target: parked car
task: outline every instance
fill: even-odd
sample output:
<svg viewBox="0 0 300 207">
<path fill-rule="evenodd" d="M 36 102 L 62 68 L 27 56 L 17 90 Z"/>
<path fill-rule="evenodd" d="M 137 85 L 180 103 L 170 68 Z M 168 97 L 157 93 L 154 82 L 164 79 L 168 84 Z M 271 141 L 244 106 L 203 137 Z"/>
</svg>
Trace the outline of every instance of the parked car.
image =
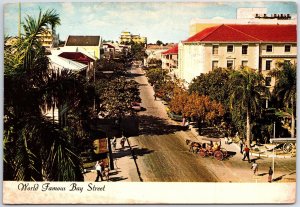
<svg viewBox="0 0 300 207">
<path fill-rule="evenodd" d="M 132 105 L 132 109 L 134 109 L 136 111 L 141 111 L 142 110 L 141 103 L 137 102 L 132 102 L 131 105 Z"/>
</svg>

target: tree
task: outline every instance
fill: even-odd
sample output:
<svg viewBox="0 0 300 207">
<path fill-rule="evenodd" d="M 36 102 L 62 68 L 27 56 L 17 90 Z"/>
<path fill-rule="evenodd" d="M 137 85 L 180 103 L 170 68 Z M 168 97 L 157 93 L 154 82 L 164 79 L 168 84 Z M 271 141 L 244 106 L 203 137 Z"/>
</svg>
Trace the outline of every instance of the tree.
<svg viewBox="0 0 300 207">
<path fill-rule="evenodd" d="M 26 16 L 23 28 L 25 33 L 10 47 L 5 48 L 4 55 L 4 82 L 5 86 L 4 117 L 4 180 L 11 180 L 42 181 L 44 180 L 63 181 L 76 181 L 83 180 L 80 161 L 77 150 L 74 145 L 74 139 L 79 138 L 65 128 L 53 123 L 41 113 L 41 108 L 45 106 L 46 98 L 54 95 L 49 88 L 52 76 L 48 69 L 48 59 L 45 54 L 45 50 L 40 43 L 39 35 L 46 31 L 49 27 L 53 28 L 61 23 L 58 14 L 53 10 L 48 10 L 45 12 L 40 11 L 37 20 L 30 16 Z"/>
<path fill-rule="evenodd" d="M 286 108 L 286 109 L 290 108 L 291 110 L 291 117 L 292 121 L 291 126 L 291 137 L 295 138 L 295 128 L 296 106 L 296 70 L 297 66 L 296 65 L 289 62 L 288 63 L 284 63 L 278 62 L 275 69 L 271 70 L 269 74 L 276 78 L 275 86 L 273 91 L 273 95 L 277 98 L 278 101 L 282 101 Z"/>
<path fill-rule="evenodd" d="M 186 118 L 194 118 L 198 120 L 198 123 L 201 123 L 203 121 L 212 121 L 219 117 L 222 117 L 224 114 L 224 109 L 222 105 L 216 101 L 211 101 L 209 97 L 207 96 L 200 95 L 196 93 L 188 94 L 188 92 L 183 89 L 179 88 L 175 88 L 174 93 L 174 97 L 171 99 L 170 103 L 170 107 L 171 111 L 181 115 Z"/>
<path fill-rule="evenodd" d="M 159 45 L 163 45 L 163 42 L 159 40 L 157 40 L 156 44 Z"/>
<path fill-rule="evenodd" d="M 164 82 L 164 78 L 165 78 L 167 72 L 166 71 L 161 69 L 162 68 L 154 68 L 146 71 L 146 75 L 150 84 L 152 85 L 156 85 L 156 87 L 160 86 Z"/>
<path fill-rule="evenodd" d="M 213 100 L 215 100 L 221 103 L 225 107 L 226 111 L 229 111 L 229 76 L 232 70 L 224 68 L 217 68 L 205 74 L 199 74 L 201 75 L 195 78 L 194 78 L 192 82 L 189 86 L 189 93 L 196 92 L 201 95 L 208 96 Z"/>
<path fill-rule="evenodd" d="M 242 115 L 246 111 L 246 133 L 247 145 L 250 146 L 251 132 L 251 114 L 256 114 L 260 107 L 260 101 L 265 94 L 267 94 L 267 90 L 264 85 L 264 80 L 262 75 L 254 70 L 250 68 L 246 68 L 234 71 L 230 74 L 230 101 L 231 111 L 236 110 Z"/>
<path fill-rule="evenodd" d="M 133 80 L 128 81 L 123 77 L 117 77 L 112 80 L 107 81 L 100 87 L 97 88 L 97 93 L 100 99 L 100 107 L 99 109 L 100 113 L 103 117 L 114 118 L 121 118 L 134 113 L 134 111 L 132 108 L 132 102 L 140 102 L 139 94 L 138 83 Z"/>
</svg>

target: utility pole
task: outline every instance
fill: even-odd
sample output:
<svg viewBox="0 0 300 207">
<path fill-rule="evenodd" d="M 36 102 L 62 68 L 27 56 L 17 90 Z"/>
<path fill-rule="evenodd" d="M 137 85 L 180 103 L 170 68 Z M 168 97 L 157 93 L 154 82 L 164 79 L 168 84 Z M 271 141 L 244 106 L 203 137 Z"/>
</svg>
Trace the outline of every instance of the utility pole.
<svg viewBox="0 0 300 207">
<path fill-rule="evenodd" d="M 19 2 L 18 6 L 19 4 L 18 8 L 19 6 L 19 10 L 18 25 L 18 37 L 21 38 L 21 2 Z"/>
<path fill-rule="evenodd" d="M 274 177 L 275 173 L 275 146 L 273 149 L 273 154 L 272 167 L 273 169 L 272 180 L 275 176 Z M 273 137 L 274 140 L 275 138 L 275 122 L 274 122 Z"/>
</svg>

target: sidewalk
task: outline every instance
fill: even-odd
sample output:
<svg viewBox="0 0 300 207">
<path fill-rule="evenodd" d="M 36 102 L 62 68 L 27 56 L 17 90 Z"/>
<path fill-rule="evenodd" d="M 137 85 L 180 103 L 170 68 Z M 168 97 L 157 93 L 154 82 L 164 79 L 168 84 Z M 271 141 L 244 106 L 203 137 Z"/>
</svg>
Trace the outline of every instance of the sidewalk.
<svg viewBox="0 0 300 207">
<path fill-rule="evenodd" d="M 272 149 L 271 151 L 273 145 L 265 145 L 257 146 L 256 144 L 256 146 L 252 148 L 250 152 L 250 156 L 259 157 L 268 157 L 273 158 L 271 157 L 275 156 L 275 158 L 289 158 L 294 157 L 290 154 L 292 153 L 286 154 L 282 152 L 275 152 L 275 154 L 274 155 Z M 238 144 L 237 143 L 225 144 L 225 139 L 223 138 L 221 138 L 221 145 L 227 149 L 228 151 L 232 151 L 235 152 L 243 157 L 241 153 L 240 152 L 240 148 Z M 203 136 L 199 136 L 196 128 L 191 126 L 190 125 L 190 130 L 196 140 L 201 141 Z"/>
<path fill-rule="evenodd" d="M 114 163 L 114 167 L 115 169 L 110 171 L 110 176 L 109 181 L 112 182 L 122 181 L 123 182 L 140 182 L 139 176 L 137 172 L 137 170 L 134 159 L 133 159 L 130 146 L 128 146 L 129 140 L 128 141 L 128 142 L 122 150 L 121 147 L 119 143 L 119 140 L 117 140 L 117 145 L 116 150 L 113 150 L 112 157 L 113 155 Z M 97 174 L 93 167 L 92 169 L 88 170 L 88 172 L 84 174 L 84 181 L 87 182 L 87 181 L 94 182 L 97 175 Z M 105 178 L 104 177 L 104 182 L 106 182 Z"/>
<path fill-rule="evenodd" d="M 249 156 L 251 160 L 256 160 L 259 165 L 259 170 L 257 175 L 253 175 L 253 171 L 250 169 L 252 164 L 246 161 L 242 161 L 243 156 L 240 152 L 240 149 L 238 145 L 234 143 L 230 144 L 225 144 L 225 140 L 221 137 L 221 145 L 229 152 L 234 155 L 220 162 L 208 157 L 204 158 L 200 158 L 205 162 L 208 169 L 211 169 L 211 172 L 215 174 L 220 180 L 220 182 L 233 182 L 242 183 L 246 182 L 253 183 L 253 182 L 260 183 L 267 183 L 268 169 L 272 164 L 272 160 L 271 156 L 262 158 L 258 156 L 258 154 L 253 153 Z M 275 169 L 274 173 L 273 182 L 296 182 L 296 171 L 295 158 L 291 158 L 289 159 L 275 159 Z M 199 136 L 195 128 L 191 128 L 190 130 L 178 132 L 183 139 L 189 139 L 193 141 L 202 142 L 202 138 L 205 136 Z"/>
</svg>

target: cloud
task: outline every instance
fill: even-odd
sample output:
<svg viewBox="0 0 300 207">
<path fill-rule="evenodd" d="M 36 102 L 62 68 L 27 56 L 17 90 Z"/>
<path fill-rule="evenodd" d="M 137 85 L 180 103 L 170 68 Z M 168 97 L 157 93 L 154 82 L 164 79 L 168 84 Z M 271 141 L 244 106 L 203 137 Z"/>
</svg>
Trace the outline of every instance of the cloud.
<svg viewBox="0 0 300 207">
<path fill-rule="evenodd" d="M 62 3 L 63 11 L 67 13 L 68 14 L 74 14 L 74 7 L 72 3 L 70 2 L 65 2 L 67 3 Z"/>
</svg>

